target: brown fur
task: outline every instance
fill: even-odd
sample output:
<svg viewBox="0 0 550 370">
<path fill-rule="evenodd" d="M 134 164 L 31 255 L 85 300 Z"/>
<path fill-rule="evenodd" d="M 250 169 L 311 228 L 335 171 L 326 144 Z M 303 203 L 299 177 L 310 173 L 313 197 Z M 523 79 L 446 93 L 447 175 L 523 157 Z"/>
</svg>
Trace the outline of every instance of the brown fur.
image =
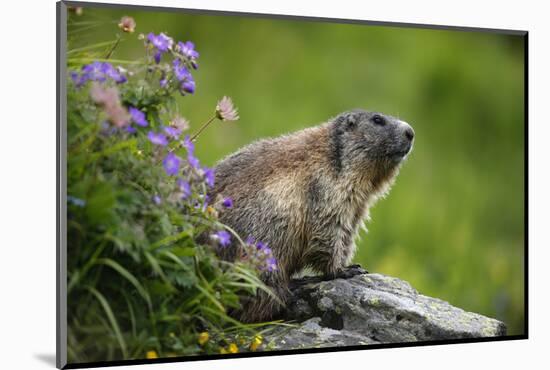
<svg viewBox="0 0 550 370">
<path fill-rule="evenodd" d="M 243 238 L 250 236 L 270 245 L 278 264 L 278 271 L 262 273 L 262 279 L 284 303 L 288 294 L 287 289 L 291 276 L 307 266 L 321 273 L 333 276 L 350 263 L 355 253 L 355 240 L 360 225 L 368 216 L 368 209 L 377 199 L 388 191 L 403 159 L 411 149 L 414 132 L 407 124 L 392 117 L 360 110 L 342 113 L 325 124 L 273 139 L 261 140 L 245 147 L 220 162 L 216 169 L 216 184 L 211 196 L 222 195 L 233 199 L 235 207 L 220 214 L 220 220 L 234 229 Z M 236 315 L 243 321 L 251 322 L 268 320 L 277 316 L 282 308 L 280 304 L 261 291 L 256 297 L 249 297 L 243 300 L 243 309 Z M 225 250 L 227 258 L 234 258 L 238 246 L 234 245 Z M 384 124 L 376 124 L 375 116 L 382 117 Z"/>
</svg>

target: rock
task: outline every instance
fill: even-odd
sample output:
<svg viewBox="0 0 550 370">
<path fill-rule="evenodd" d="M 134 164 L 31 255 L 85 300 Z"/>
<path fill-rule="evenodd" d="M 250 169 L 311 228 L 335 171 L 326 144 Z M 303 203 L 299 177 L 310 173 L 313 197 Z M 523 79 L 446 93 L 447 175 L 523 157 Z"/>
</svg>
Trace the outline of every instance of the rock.
<svg viewBox="0 0 550 370">
<path fill-rule="evenodd" d="M 324 280 L 320 277 L 309 277 L 293 280 L 291 286 L 292 297 L 287 307 L 285 318 L 297 322 L 297 326 L 290 328 L 281 328 L 268 335 L 265 342 L 272 349 L 290 349 L 360 345 L 380 343 L 395 343 L 451 339 L 502 336 L 506 334 L 506 328 L 503 322 L 474 313 L 467 312 L 439 299 L 421 295 L 405 281 L 380 274 L 369 274 L 358 266 L 352 266 L 333 280 Z"/>
</svg>

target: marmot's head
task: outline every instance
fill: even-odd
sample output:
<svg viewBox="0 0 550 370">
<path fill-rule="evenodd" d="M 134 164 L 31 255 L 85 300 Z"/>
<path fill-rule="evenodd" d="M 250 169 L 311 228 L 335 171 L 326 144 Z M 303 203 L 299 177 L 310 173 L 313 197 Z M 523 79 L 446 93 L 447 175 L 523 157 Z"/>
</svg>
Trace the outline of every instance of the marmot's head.
<svg viewBox="0 0 550 370">
<path fill-rule="evenodd" d="M 364 111 L 360 109 L 342 113 L 333 119 L 330 125 L 331 129 L 331 135 L 332 149 L 335 153 L 334 162 L 339 169 L 346 168 L 357 169 L 376 170 L 376 176 L 385 177 L 403 161 L 412 149 L 414 137 L 414 131 L 409 124 L 396 118 L 381 113 Z"/>
</svg>

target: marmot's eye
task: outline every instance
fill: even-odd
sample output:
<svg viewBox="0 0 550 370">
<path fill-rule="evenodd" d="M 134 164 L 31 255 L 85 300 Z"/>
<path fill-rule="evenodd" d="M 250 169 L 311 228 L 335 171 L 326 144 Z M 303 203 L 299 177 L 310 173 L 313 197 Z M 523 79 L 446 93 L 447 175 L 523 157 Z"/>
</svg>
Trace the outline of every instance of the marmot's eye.
<svg viewBox="0 0 550 370">
<path fill-rule="evenodd" d="M 375 114 L 372 118 L 372 120 L 375 124 L 383 126 L 386 123 L 384 118 L 381 116 L 377 114 Z"/>
</svg>

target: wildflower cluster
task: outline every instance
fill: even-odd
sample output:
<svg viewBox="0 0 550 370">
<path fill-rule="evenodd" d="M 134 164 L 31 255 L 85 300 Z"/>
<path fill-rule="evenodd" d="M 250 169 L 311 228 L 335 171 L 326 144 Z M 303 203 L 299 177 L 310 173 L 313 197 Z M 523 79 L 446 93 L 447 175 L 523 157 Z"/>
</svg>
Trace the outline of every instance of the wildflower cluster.
<svg viewBox="0 0 550 370">
<path fill-rule="evenodd" d="M 68 166 L 67 183 L 68 237 L 71 247 L 68 251 L 68 310 L 71 314 L 68 331 L 71 362 L 132 358 L 140 355 L 147 358 L 196 353 L 219 353 L 221 347 L 228 353 L 235 353 L 242 349 L 256 350 L 262 341 L 249 336 L 256 331 L 242 324 L 241 328 L 248 336 L 245 342 L 237 344 L 218 335 L 227 327 L 236 325 L 226 312 L 238 308 L 241 296 L 268 289 L 259 278 L 259 273 L 276 270 L 276 262 L 268 246 L 250 240 L 243 244 L 232 230 L 219 222 L 219 214 L 237 206 L 231 198 L 219 196 L 215 199 L 208 197 L 216 181 L 215 170 L 201 163 L 194 147 L 199 134 L 214 120 L 224 122 L 238 120 L 238 113 L 230 98 L 223 97 L 202 126 L 193 134 L 188 133 L 191 125 L 177 110 L 172 93 L 192 94 L 197 86 L 190 70 L 197 70 L 199 54 L 191 41 L 177 42 L 164 33 L 137 37 L 145 41 L 144 61 L 132 61 L 128 69 L 113 65 L 109 59 L 121 39 L 117 38 L 107 54 L 90 56 L 72 53 L 68 61 L 71 68 L 68 92 Z M 217 253 L 222 248 L 239 248 L 243 250 L 242 259 L 231 263 L 220 259 Z M 123 17 L 117 25 L 124 32 L 131 34 L 137 25 L 131 17 Z M 208 235 L 208 244 L 197 243 L 196 235 Z M 79 60 L 96 60 L 83 66 Z"/>
<path fill-rule="evenodd" d="M 75 71 L 71 72 L 71 78 L 77 87 L 81 87 L 90 81 L 104 82 L 110 79 L 118 84 L 120 84 L 127 82 L 127 78 L 124 73 L 124 69 L 121 67 L 114 67 L 111 63 L 97 61 L 83 66 L 82 67 L 80 72 Z"/>
<path fill-rule="evenodd" d="M 182 95 L 194 93 L 196 86 L 195 81 L 189 69 L 198 69 L 197 61 L 199 54 L 195 49 L 195 45 L 190 41 L 182 42 L 180 41 L 176 42 L 164 33 L 156 34 L 150 33 L 146 36 L 141 36 L 145 41 L 146 48 L 153 53 L 152 57 L 156 65 L 150 69 L 160 71 L 159 85 L 165 89 L 177 89 Z M 172 59 L 171 63 L 161 63 L 164 55 L 169 55 Z"/>
</svg>

